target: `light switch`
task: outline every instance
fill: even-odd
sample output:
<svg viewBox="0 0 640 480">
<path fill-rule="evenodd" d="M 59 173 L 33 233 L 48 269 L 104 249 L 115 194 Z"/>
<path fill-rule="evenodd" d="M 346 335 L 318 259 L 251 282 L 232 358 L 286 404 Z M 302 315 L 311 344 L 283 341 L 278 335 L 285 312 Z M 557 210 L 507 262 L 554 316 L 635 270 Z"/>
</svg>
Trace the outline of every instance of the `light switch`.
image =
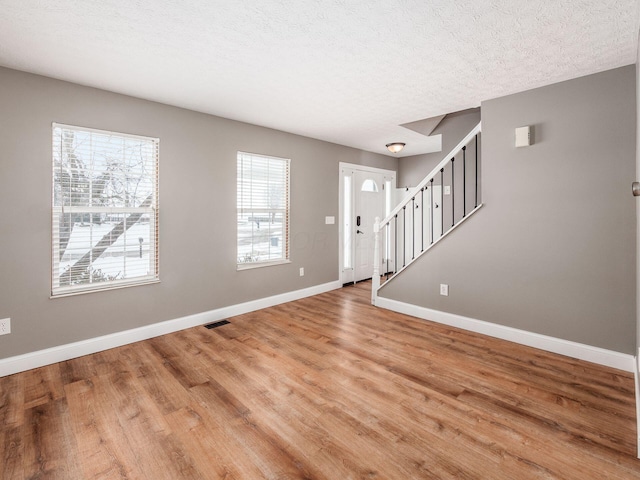
<svg viewBox="0 0 640 480">
<path fill-rule="evenodd" d="M 331 225 L 335 224 L 335 217 L 333 216 L 326 216 L 325 219 L 325 224 L 330 225 Z"/>
</svg>

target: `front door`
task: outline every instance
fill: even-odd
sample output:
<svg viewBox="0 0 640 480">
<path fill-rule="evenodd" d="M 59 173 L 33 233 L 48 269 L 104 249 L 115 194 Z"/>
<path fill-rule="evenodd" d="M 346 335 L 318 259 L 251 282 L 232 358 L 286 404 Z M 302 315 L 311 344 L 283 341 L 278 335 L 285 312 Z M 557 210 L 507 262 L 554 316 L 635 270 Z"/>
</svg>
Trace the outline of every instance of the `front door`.
<svg viewBox="0 0 640 480">
<path fill-rule="evenodd" d="M 373 273 L 374 253 L 374 235 L 373 230 L 375 218 L 380 217 L 381 221 L 385 215 L 385 176 L 381 173 L 377 173 L 365 171 L 356 171 L 354 176 L 355 204 L 354 202 L 355 247 L 354 278 L 355 282 L 371 278 Z"/>
<path fill-rule="evenodd" d="M 374 241 L 373 228 L 375 217 L 384 218 L 393 206 L 396 173 L 393 171 L 359 165 L 344 163 L 340 163 L 340 227 L 339 231 L 340 243 L 339 255 L 340 259 L 340 278 L 343 284 L 352 283 L 371 278 L 373 273 L 373 261 Z M 385 240 L 381 237 L 381 257 L 379 261 L 385 256 Z"/>
</svg>

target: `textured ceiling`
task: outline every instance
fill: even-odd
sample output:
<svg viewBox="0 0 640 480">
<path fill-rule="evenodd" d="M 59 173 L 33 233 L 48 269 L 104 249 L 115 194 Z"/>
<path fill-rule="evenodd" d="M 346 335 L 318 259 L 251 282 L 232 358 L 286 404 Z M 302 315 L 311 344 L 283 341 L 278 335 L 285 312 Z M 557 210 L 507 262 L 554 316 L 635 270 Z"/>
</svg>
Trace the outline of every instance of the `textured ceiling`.
<svg viewBox="0 0 640 480">
<path fill-rule="evenodd" d="M 395 140 L 407 143 L 403 156 L 432 151 L 434 140 L 399 125 L 477 106 L 484 100 L 636 62 L 638 23 L 638 0 L 224 0 L 0 0 L 0 65 L 230 118 L 388 155 L 384 145 Z"/>
</svg>

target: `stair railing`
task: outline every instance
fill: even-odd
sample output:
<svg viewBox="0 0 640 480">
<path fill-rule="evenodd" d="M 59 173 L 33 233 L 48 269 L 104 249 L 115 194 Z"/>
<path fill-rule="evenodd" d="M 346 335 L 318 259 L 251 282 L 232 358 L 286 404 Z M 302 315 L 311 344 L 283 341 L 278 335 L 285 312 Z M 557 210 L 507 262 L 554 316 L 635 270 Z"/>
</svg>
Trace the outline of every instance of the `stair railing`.
<svg viewBox="0 0 640 480">
<path fill-rule="evenodd" d="M 478 123 L 442 161 L 415 187 L 409 191 L 403 201 L 398 204 L 382 222 L 377 216 L 374 225 L 374 255 L 372 285 L 372 304 L 376 304 L 377 294 L 381 286 L 381 276 L 385 277 L 385 282 L 391 280 L 439 242 L 481 207 L 480 199 L 479 168 L 481 123 Z"/>
</svg>

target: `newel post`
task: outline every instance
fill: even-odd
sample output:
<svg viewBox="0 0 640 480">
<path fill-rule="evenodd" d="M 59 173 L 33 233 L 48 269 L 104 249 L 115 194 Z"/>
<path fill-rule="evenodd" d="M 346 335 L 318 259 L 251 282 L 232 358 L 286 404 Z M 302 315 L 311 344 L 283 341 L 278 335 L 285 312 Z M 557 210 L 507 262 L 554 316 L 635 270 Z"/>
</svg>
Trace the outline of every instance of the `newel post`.
<svg viewBox="0 0 640 480">
<path fill-rule="evenodd" d="M 372 288 L 372 292 L 371 301 L 372 305 L 376 305 L 377 293 L 380 286 L 380 263 L 379 259 L 380 255 L 380 218 L 376 216 L 373 229 L 374 233 L 374 254 L 373 265 Z"/>
</svg>

